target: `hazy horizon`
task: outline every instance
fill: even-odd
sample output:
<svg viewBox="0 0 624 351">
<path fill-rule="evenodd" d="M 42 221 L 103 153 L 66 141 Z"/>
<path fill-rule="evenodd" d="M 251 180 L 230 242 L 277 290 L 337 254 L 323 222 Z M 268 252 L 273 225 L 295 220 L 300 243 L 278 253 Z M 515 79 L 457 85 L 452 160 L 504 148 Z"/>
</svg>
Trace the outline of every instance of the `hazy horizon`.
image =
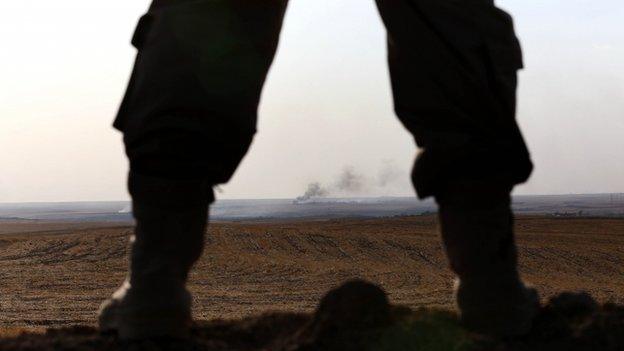
<svg viewBox="0 0 624 351">
<path fill-rule="evenodd" d="M 419 202 L 434 202 L 433 198 L 424 199 L 424 200 L 419 199 L 413 194 L 409 195 L 400 195 L 362 196 L 324 197 L 319 197 L 311 198 L 312 202 L 317 201 L 345 200 L 384 199 L 382 198 L 395 199 L 413 199 Z M 564 198 L 569 197 L 614 196 L 619 196 L 615 199 L 619 202 L 624 202 L 624 192 L 616 192 L 612 193 L 579 193 L 557 194 L 517 194 L 511 195 L 515 198 L 522 197 L 527 198 L 550 197 L 560 197 Z M 131 199 L 127 199 L 91 200 L 42 201 L 3 202 L 0 202 L 0 205 L 14 205 L 37 204 L 53 204 L 90 203 L 94 204 L 99 203 L 129 203 Z M 217 196 L 217 201 L 291 201 L 296 200 L 296 197 L 255 198 L 223 198 Z"/>
<path fill-rule="evenodd" d="M 340 2 L 291 0 L 278 53 L 264 90 L 257 136 L 250 152 L 230 183 L 221 187 L 220 199 L 291 199 L 303 194 L 310 183 L 318 182 L 331 194 L 339 196 L 414 196 L 408 176 L 416 150 L 410 136 L 393 114 L 386 63 L 385 34 L 372 1 L 346 0 Z M 0 58 L 0 74 L 5 82 L 0 88 L 0 203 L 128 200 L 125 185 L 127 165 L 119 133 L 110 127 L 126 84 L 136 51 L 128 43 L 137 20 L 150 2 L 114 0 L 103 3 L 63 0 L 52 3 L 27 0 L 6 4 L 0 16 L 0 37 L 4 43 Z M 526 69 L 520 73 L 518 120 L 530 147 L 537 168 L 530 182 L 517 188 L 516 194 L 552 195 L 624 193 L 624 117 L 624 26 L 624 3 L 618 1 L 556 0 L 548 1 L 504 0 L 497 3 L 515 16 L 517 32 L 524 45 Z M 348 171 L 357 179 L 357 186 L 340 187 L 341 180 Z"/>
</svg>

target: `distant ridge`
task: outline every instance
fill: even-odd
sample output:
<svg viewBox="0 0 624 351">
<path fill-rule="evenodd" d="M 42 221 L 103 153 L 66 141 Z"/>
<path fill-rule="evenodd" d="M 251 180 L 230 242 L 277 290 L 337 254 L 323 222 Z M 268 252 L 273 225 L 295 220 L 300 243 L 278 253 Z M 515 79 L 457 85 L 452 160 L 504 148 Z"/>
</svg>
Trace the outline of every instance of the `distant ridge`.
<svg viewBox="0 0 624 351">
<path fill-rule="evenodd" d="M 305 219 L 358 218 L 372 218 L 419 215 L 438 211 L 434 200 L 420 201 L 414 197 L 339 198 L 314 197 L 303 201 L 283 199 L 218 200 L 211 208 L 211 219 L 217 220 Z M 114 201 L 112 202 L 69 202 L 47 203 L 0 203 L 0 220 L 29 220 L 123 222 L 132 220 L 129 201 Z M 557 195 L 518 195 L 513 197 L 513 209 L 518 214 L 547 215 L 562 217 L 624 217 L 624 193 L 611 194 Z"/>
</svg>

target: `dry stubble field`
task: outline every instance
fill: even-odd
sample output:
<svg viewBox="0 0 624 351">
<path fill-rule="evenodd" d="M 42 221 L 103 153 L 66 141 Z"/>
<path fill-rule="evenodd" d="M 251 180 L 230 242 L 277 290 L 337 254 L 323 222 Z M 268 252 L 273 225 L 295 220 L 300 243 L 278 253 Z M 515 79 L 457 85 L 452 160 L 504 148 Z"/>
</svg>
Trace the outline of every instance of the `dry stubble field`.
<svg viewBox="0 0 624 351">
<path fill-rule="evenodd" d="M 412 306 L 452 307 L 452 276 L 443 253 L 437 231 L 437 222 L 433 216 L 379 219 L 354 219 L 315 221 L 230 222 L 211 224 L 204 255 L 191 276 L 195 313 L 197 319 L 234 318 L 269 310 L 292 311 L 311 311 L 327 290 L 350 278 L 363 278 L 379 284 L 386 290 L 392 302 Z M 131 231 L 129 226 L 105 224 L 82 224 L 27 222 L 0 222 L 0 329 L 20 327 L 53 327 L 81 324 L 94 325 L 99 303 L 109 295 L 123 279 L 127 263 L 127 238 Z M 516 223 L 523 277 L 538 287 L 544 299 L 564 290 L 587 290 L 600 302 L 624 303 L 624 219 L 568 219 L 537 217 L 519 217 Z"/>
</svg>

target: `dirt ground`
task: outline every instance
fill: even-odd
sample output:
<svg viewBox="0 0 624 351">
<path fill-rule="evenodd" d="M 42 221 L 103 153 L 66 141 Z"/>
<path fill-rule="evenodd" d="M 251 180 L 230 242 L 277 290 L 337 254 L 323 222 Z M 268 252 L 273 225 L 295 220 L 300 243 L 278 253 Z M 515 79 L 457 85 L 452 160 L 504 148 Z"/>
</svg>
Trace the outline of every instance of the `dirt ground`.
<svg viewBox="0 0 624 351">
<path fill-rule="evenodd" d="M 311 312 L 325 292 L 349 279 L 361 278 L 379 285 L 385 289 L 392 303 L 415 307 L 431 307 L 452 308 L 452 276 L 443 253 L 434 215 L 379 219 L 351 219 L 322 221 L 242 222 L 216 223 L 210 225 L 204 255 L 191 276 L 190 288 L 194 294 L 194 313 L 198 320 L 240 318 L 268 311 Z M 127 262 L 127 238 L 132 229 L 127 226 L 96 224 L 64 227 L 57 223 L 29 222 L 25 223 L 0 224 L 3 228 L 0 238 L 0 326 L 7 334 L 11 328 L 65 327 L 78 324 L 93 327 L 98 306 L 123 280 Z M 611 302 L 624 305 L 624 219 L 568 219 L 537 217 L 520 217 L 516 221 L 522 274 L 538 288 L 544 300 L 562 291 L 586 290 L 600 303 Z"/>
</svg>

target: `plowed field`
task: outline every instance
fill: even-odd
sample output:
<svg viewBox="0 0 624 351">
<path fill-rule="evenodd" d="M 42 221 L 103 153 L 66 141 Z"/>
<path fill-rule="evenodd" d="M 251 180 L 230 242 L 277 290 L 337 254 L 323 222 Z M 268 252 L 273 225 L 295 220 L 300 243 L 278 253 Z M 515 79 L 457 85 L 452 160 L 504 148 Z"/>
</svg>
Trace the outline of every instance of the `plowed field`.
<svg viewBox="0 0 624 351">
<path fill-rule="evenodd" d="M 353 219 L 318 221 L 280 221 L 215 223 L 210 225 L 204 255 L 191 276 L 190 287 L 194 294 L 194 312 L 197 319 L 236 318 L 271 310 L 310 312 L 326 291 L 351 278 L 362 278 L 380 285 L 386 290 L 392 303 L 405 305 L 452 308 L 452 276 L 443 253 L 434 215 L 380 219 Z M 105 224 L 80 224 L 33 222 L 0 222 L 0 329 L 31 327 L 60 327 L 78 324 L 94 325 L 98 306 L 123 280 L 127 263 L 129 226 Z M 600 302 L 624 303 L 624 220 L 615 219 L 520 217 L 516 222 L 522 273 L 525 279 L 536 285 L 545 299 L 562 291 L 586 290 Z"/>
</svg>

